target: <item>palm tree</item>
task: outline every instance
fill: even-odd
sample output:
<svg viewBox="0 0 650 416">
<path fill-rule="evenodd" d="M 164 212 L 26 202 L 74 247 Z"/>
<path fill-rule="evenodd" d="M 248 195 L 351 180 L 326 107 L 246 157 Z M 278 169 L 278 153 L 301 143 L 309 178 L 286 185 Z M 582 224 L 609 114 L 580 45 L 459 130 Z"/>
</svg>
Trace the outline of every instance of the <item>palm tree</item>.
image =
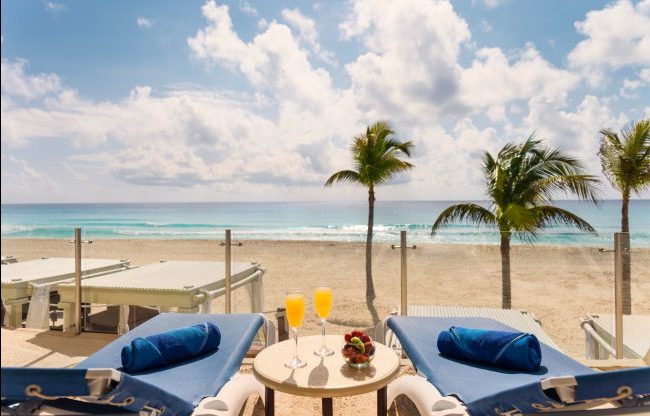
<svg viewBox="0 0 650 416">
<path fill-rule="evenodd" d="M 401 159 L 403 155 L 410 157 L 413 144 L 409 141 L 403 142 L 392 137 L 394 133 L 387 121 L 379 121 L 366 128 L 366 133 L 354 137 L 351 152 L 355 170 L 343 170 L 332 174 L 326 182 L 325 186 L 331 186 L 336 182 L 348 182 L 358 184 L 368 188 L 368 219 L 366 249 L 366 298 L 370 306 L 375 298 L 375 293 L 372 276 L 372 244 L 374 217 L 375 187 L 386 183 L 397 174 L 411 169 L 414 165 Z"/>
<path fill-rule="evenodd" d="M 639 193 L 650 187 L 650 119 L 638 121 L 622 129 L 620 136 L 614 131 L 607 129 L 601 130 L 601 140 L 598 154 L 600 158 L 603 172 L 614 188 L 620 192 L 622 197 L 621 218 L 621 231 L 629 234 L 629 201 L 632 192 Z M 631 314 L 631 266 L 628 255 L 622 263 L 623 303 L 623 314 Z"/>
<path fill-rule="evenodd" d="M 587 222 L 569 211 L 550 205 L 552 199 L 557 193 L 574 194 L 580 198 L 597 202 L 597 178 L 584 173 L 581 163 L 561 150 L 545 147 L 531 135 L 523 144 L 506 144 L 495 157 L 485 151 L 483 158 L 483 172 L 486 182 L 490 205 L 489 209 L 473 203 L 460 203 L 446 208 L 438 217 L 432 227 L 432 236 L 444 225 L 459 220 L 467 220 L 480 225 L 487 225 L 497 228 L 500 234 L 500 245 L 502 272 L 502 308 L 507 309 L 511 308 L 510 243 L 513 234 L 523 241 L 534 242 L 543 228 L 554 225 L 563 225 L 574 226 L 581 230 L 595 233 L 594 228 Z"/>
</svg>

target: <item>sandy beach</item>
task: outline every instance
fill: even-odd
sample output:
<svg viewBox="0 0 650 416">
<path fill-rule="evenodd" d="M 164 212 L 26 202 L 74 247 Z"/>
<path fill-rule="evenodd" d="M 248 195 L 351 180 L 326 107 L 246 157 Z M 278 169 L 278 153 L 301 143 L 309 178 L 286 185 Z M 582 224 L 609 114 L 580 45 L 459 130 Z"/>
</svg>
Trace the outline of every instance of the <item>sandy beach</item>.
<svg viewBox="0 0 650 416">
<path fill-rule="evenodd" d="M 513 308 L 531 311 L 542 321 L 544 328 L 566 353 L 577 358 L 583 357 L 584 342 L 578 319 L 588 312 L 613 313 L 613 253 L 600 253 L 596 247 L 513 246 L 512 254 Z M 342 333 L 352 328 L 368 328 L 373 323 L 364 301 L 364 244 L 346 243 L 290 241 L 243 241 L 244 245 L 233 249 L 234 261 L 259 261 L 266 269 L 264 310 L 273 318 L 275 309 L 282 305 L 285 289 L 295 287 L 310 292 L 315 286 L 328 285 L 333 288 L 334 302 L 329 333 Z M 422 244 L 408 254 L 409 304 L 500 307 L 500 260 L 498 246 Z M 142 265 L 163 259 L 176 260 L 223 260 L 223 250 L 216 241 L 196 240 L 100 240 L 84 247 L 84 256 L 100 258 L 129 258 L 134 265 Z M 376 306 L 379 316 L 383 317 L 399 305 L 399 253 L 386 244 L 377 244 L 374 250 L 374 280 L 377 293 Z M 72 257 L 74 248 L 65 240 L 35 239 L 2 239 L 2 255 L 12 255 L 22 260 L 57 256 Z M 650 314 L 650 248 L 634 249 L 632 292 L 634 314 Z M 319 414 L 319 400 L 284 397 L 278 397 L 278 414 L 291 414 L 291 409 L 301 405 L 301 414 Z M 15 354 L 3 354 L 12 348 L 10 331 L 2 330 L 2 365 L 25 365 Z M 357 414 L 354 409 L 359 397 L 337 400 L 337 414 Z M 302 334 L 316 334 L 320 330 L 313 309 L 310 305 Z M 247 312 L 248 302 L 246 291 L 235 291 L 234 303 L 236 311 Z M 220 311 L 224 303 L 217 299 L 212 311 Z M 367 404 L 374 407 L 373 400 L 369 395 Z"/>
</svg>

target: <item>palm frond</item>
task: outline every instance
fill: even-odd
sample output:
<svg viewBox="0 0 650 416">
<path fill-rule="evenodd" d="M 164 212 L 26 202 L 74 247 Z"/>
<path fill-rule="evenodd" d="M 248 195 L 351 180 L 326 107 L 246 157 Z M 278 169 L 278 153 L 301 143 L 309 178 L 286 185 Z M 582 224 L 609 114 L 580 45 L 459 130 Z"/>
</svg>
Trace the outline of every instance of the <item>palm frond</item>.
<svg viewBox="0 0 650 416">
<path fill-rule="evenodd" d="M 479 225 L 496 225 L 496 220 L 494 214 L 487 209 L 479 205 L 471 203 L 462 203 L 460 204 L 452 205 L 441 212 L 432 226 L 431 234 L 433 235 L 444 225 L 457 221 L 469 221 Z"/>
<path fill-rule="evenodd" d="M 650 119 L 644 119 L 623 128 L 620 135 L 615 131 L 608 129 L 601 130 L 601 140 L 598 154 L 600 158 L 603 172 L 614 188 L 620 191 L 624 198 L 629 198 L 631 192 L 639 193 L 650 186 Z"/>
<path fill-rule="evenodd" d="M 587 221 L 568 211 L 554 206 L 539 206 L 534 208 L 537 218 L 537 227 L 540 228 L 556 225 L 563 225 L 575 227 L 582 231 L 596 234 L 596 230 Z"/>
<path fill-rule="evenodd" d="M 358 172 L 351 170 L 343 170 L 335 173 L 330 176 L 326 182 L 324 186 L 326 187 L 331 186 L 336 182 L 346 182 L 362 184 L 360 176 Z"/>
</svg>

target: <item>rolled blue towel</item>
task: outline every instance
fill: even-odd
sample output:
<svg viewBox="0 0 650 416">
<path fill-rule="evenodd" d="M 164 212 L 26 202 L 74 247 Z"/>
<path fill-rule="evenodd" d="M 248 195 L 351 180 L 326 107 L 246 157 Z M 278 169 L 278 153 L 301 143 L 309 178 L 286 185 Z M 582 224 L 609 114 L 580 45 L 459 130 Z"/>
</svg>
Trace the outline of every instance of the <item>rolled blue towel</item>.
<svg viewBox="0 0 650 416">
<path fill-rule="evenodd" d="M 219 328 L 213 323 L 207 322 L 203 324 L 179 328 L 146 337 L 139 337 L 132 340 L 130 344 L 124 346 L 121 353 L 122 366 L 125 372 L 132 373 L 167 366 L 171 364 L 187 360 L 200 355 L 217 350 L 220 344 L 221 336 Z"/>
<path fill-rule="evenodd" d="M 506 369 L 512 369 L 533 372 L 539 369 L 541 361 L 541 351 L 539 342 L 535 335 L 526 333 L 508 332 L 466 328 L 452 326 L 446 331 L 441 332 L 438 337 L 437 344 L 438 349 L 442 355 L 462 360 L 486 364 Z"/>
</svg>

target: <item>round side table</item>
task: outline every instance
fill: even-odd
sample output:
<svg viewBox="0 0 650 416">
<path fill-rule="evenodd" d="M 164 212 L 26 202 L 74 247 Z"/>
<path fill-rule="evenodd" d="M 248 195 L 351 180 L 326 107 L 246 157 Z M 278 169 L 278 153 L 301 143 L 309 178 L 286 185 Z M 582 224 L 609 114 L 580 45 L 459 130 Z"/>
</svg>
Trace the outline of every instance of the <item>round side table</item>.
<svg viewBox="0 0 650 416">
<path fill-rule="evenodd" d="M 356 395 L 377 391 L 377 415 L 387 415 L 387 405 L 386 385 L 399 374 L 400 361 L 398 355 L 391 349 L 379 343 L 375 344 L 376 350 L 374 358 L 369 367 L 362 369 L 355 369 L 346 364 L 340 352 L 344 344 L 342 336 L 329 335 L 325 338 L 327 346 L 336 352 L 333 356 L 321 357 L 313 353 L 321 346 L 322 336 L 309 336 L 299 337 L 298 346 L 298 357 L 308 364 L 304 368 L 293 370 L 283 364 L 292 358 L 294 345 L 293 339 L 274 344 L 261 351 L 254 360 L 253 373 L 257 380 L 265 386 L 265 415 L 269 416 L 274 414 L 274 390 L 297 396 L 318 397 L 322 399 L 322 415 L 333 415 L 332 398 Z"/>
</svg>

